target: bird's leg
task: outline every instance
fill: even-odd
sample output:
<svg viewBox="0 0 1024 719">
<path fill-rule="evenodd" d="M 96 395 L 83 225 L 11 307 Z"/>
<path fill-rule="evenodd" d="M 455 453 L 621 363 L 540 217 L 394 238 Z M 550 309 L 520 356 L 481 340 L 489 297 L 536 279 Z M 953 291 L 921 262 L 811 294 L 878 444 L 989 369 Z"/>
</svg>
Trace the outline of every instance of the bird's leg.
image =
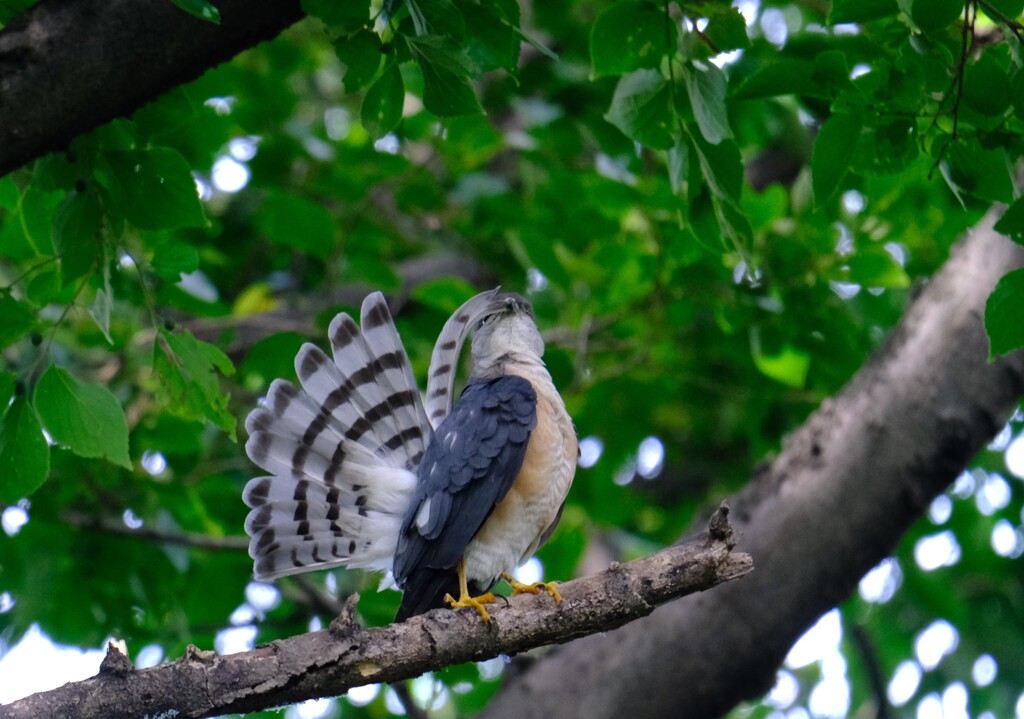
<svg viewBox="0 0 1024 719">
<path fill-rule="evenodd" d="M 446 594 L 444 599 L 452 608 L 471 607 L 477 610 L 483 620 L 488 624 L 491 618 L 483 605 L 496 601 L 494 594 L 489 592 L 472 598 L 468 589 L 468 585 L 466 577 L 464 560 L 460 560 L 457 570 L 460 588 L 460 596 L 458 600 L 454 599 L 450 594 Z"/>
<path fill-rule="evenodd" d="M 500 576 L 512 586 L 514 594 L 528 593 L 537 594 L 543 589 L 547 591 L 551 597 L 555 599 L 556 603 L 560 603 L 562 598 L 556 587 L 557 582 L 540 582 L 532 584 L 525 584 L 517 580 L 508 573 L 504 571 Z"/>
</svg>

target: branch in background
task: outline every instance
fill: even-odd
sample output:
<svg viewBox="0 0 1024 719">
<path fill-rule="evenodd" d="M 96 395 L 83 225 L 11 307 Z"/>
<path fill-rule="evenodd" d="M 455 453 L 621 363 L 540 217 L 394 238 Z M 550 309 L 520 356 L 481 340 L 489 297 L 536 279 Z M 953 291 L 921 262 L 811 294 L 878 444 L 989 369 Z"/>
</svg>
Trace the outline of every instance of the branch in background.
<svg viewBox="0 0 1024 719">
<path fill-rule="evenodd" d="M 491 611 L 491 624 L 484 624 L 475 610 L 437 610 L 399 624 L 365 630 L 351 622 L 352 598 L 331 628 L 265 644 L 251 651 L 222 656 L 192 648 L 178 661 L 149 669 L 132 670 L 126 658 L 117 663 L 117 671 L 102 671 L 96 677 L 68 684 L 0 707 L 0 719 L 57 716 L 69 719 L 174 716 L 183 719 L 253 711 L 319 697 L 339 695 L 356 686 L 380 682 L 393 682 L 454 664 L 519 653 L 544 644 L 566 642 L 585 635 L 607 631 L 651 613 L 659 605 L 683 595 L 705 590 L 748 573 L 753 566 L 749 556 L 732 552 L 735 541 L 724 506 L 712 517 L 708 533 L 693 543 L 673 546 L 650 556 L 559 586 L 564 601 L 556 605 L 547 594 L 514 596 Z"/>
<path fill-rule="evenodd" d="M 170 89 L 199 77 L 208 69 L 265 40 L 271 39 L 303 16 L 299 0 L 219 0 L 221 22 L 218 26 L 191 16 L 166 0 L 43 0 L 20 15 L 0 31 L 0 177 L 43 154 L 65 149 L 72 139 L 116 118 L 127 116 Z"/>
<path fill-rule="evenodd" d="M 128 527 L 120 517 L 90 515 L 74 510 L 67 510 L 60 515 L 62 520 L 69 524 L 83 528 L 132 537 L 138 539 L 210 550 L 246 551 L 249 544 L 249 537 L 231 536 L 216 537 L 203 534 L 175 531 L 166 531 L 151 527 L 144 526 L 137 528 Z"/>
<path fill-rule="evenodd" d="M 981 320 L 989 293 L 1001 275 L 1024 264 L 1024 250 L 992 230 L 1001 210 L 996 208 L 955 247 L 947 263 L 917 295 L 886 343 L 837 396 L 825 401 L 732 502 L 741 549 L 751 554 L 759 570 L 742 582 L 725 585 L 711 594 L 689 596 L 605 637 L 589 637 L 550 652 L 501 690 L 480 715 L 483 719 L 522 719 L 558 717 L 661 719 L 668 716 L 721 717 L 740 701 L 761 697 L 775 682 L 777 669 L 795 640 L 826 611 L 851 596 L 861 576 L 892 552 L 901 537 L 1003 426 L 1024 395 L 1024 350 L 988 362 L 988 343 Z"/>
</svg>

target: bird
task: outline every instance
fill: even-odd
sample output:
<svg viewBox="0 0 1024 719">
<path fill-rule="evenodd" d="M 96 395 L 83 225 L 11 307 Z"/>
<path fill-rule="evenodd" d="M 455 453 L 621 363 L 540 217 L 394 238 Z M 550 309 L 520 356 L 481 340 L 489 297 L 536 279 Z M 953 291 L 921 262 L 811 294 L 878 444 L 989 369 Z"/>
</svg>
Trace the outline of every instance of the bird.
<svg viewBox="0 0 1024 719">
<path fill-rule="evenodd" d="M 574 477 L 579 449 L 576 429 L 544 363 L 544 343 L 526 298 L 496 289 L 471 297 L 445 322 L 430 359 L 425 400 L 421 396 L 407 355 L 382 292 L 373 292 L 362 302 L 359 325 L 346 313 L 337 314 L 328 329 L 333 358 L 311 343 L 304 344 L 294 359 L 299 386 L 282 379 L 273 380 L 263 401 L 246 418 L 248 457 L 269 474 L 248 480 L 241 497 L 250 508 L 245 524 L 256 580 L 268 581 L 293 574 L 339 566 L 380 571 L 403 592 L 396 622 L 445 606 L 474 608 L 485 622 L 491 621 L 485 605 L 496 600 L 490 590 L 504 578 L 516 593 L 545 591 L 558 602 L 562 600 L 554 583 L 521 584 L 510 575 L 548 539 L 557 524 Z M 457 402 L 452 395 L 460 352 L 471 332 L 472 371 Z"/>
</svg>

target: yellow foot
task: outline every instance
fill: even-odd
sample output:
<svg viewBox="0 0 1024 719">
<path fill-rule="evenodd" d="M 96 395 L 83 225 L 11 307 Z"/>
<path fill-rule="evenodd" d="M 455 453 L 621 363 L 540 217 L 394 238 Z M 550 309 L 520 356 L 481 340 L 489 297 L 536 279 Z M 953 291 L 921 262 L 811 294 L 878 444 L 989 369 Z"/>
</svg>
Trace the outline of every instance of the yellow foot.
<svg viewBox="0 0 1024 719">
<path fill-rule="evenodd" d="M 447 604 L 453 608 L 472 607 L 479 613 L 484 622 L 489 624 L 490 617 L 484 606 L 485 603 L 492 603 L 496 601 L 495 595 L 489 592 L 475 597 L 470 596 L 468 591 L 457 600 L 450 594 L 446 594 L 444 599 Z"/>
<path fill-rule="evenodd" d="M 529 593 L 535 594 L 539 593 L 542 589 L 547 591 L 551 597 L 555 599 L 556 603 L 560 603 L 562 598 L 556 587 L 557 582 L 540 582 L 533 584 L 525 584 L 515 579 L 508 573 L 502 573 L 501 577 L 512 586 L 514 594 Z"/>
</svg>

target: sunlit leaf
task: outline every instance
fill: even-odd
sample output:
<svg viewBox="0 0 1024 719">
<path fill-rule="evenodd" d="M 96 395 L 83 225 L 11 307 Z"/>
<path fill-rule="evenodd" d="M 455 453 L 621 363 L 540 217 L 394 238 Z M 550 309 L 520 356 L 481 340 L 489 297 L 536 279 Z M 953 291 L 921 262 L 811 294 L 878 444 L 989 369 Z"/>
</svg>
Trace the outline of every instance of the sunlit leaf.
<svg viewBox="0 0 1024 719">
<path fill-rule="evenodd" d="M 732 136 L 729 124 L 725 102 L 725 98 L 727 82 L 724 73 L 717 67 L 713 65 L 694 64 L 683 67 L 682 73 L 697 124 L 704 138 L 711 144 L 719 144 L 722 140 Z"/>
<path fill-rule="evenodd" d="M 78 379 L 62 368 L 51 365 L 40 379 L 35 389 L 34 404 L 46 429 L 57 443 L 67 447 L 77 455 L 89 458 L 103 458 L 130 470 L 131 464 L 128 453 L 128 428 L 126 418 L 119 402 L 106 388 Z"/>
</svg>

